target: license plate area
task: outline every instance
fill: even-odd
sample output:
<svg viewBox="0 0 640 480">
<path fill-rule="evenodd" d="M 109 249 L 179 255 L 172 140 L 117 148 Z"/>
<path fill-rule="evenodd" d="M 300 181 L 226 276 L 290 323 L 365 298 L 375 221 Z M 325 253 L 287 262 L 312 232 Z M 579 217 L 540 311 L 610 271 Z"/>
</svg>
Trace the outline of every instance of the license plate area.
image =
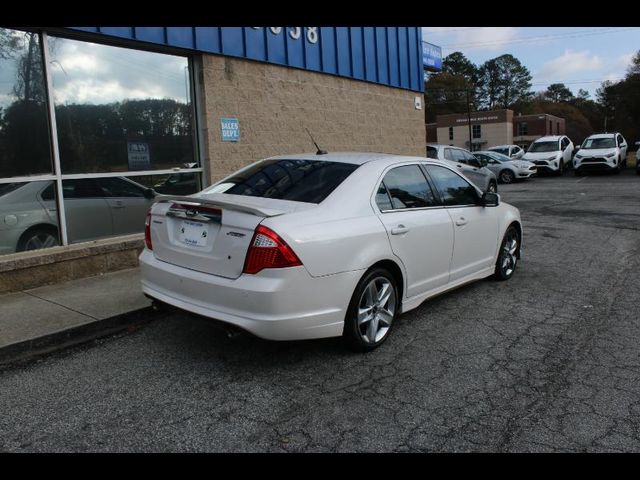
<svg viewBox="0 0 640 480">
<path fill-rule="evenodd" d="M 211 233 L 209 224 L 205 223 L 188 220 L 179 220 L 177 223 L 177 233 L 176 237 L 179 242 L 190 247 L 199 248 L 207 247 L 210 241 Z"/>
</svg>

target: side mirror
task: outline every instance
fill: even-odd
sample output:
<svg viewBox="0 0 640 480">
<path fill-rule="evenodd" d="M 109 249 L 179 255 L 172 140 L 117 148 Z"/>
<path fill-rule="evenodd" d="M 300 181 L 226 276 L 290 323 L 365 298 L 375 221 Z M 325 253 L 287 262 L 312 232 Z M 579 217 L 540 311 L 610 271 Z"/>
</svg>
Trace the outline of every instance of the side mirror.
<svg viewBox="0 0 640 480">
<path fill-rule="evenodd" d="M 148 188 L 144 190 L 144 197 L 148 199 L 152 199 L 155 198 L 156 194 L 156 193 L 152 188 Z"/>
<path fill-rule="evenodd" d="M 498 193 L 485 192 L 482 196 L 480 202 L 480 204 L 484 207 L 494 207 L 498 206 L 500 201 L 500 197 Z"/>
</svg>

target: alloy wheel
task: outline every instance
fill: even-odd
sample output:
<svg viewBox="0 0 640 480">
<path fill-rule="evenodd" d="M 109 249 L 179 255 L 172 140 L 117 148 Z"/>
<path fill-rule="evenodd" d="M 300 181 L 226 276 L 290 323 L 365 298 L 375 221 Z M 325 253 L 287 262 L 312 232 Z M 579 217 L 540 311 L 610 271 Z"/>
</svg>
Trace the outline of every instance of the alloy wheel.
<svg viewBox="0 0 640 480">
<path fill-rule="evenodd" d="M 60 245 L 56 236 L 48 232 L 37 232 L 25 241 L 25 250 L 34 250 L 52 247 Z"/>
<path fill-rule="evenodd" d="M 381 276 L 375 278 L 368 283 L 361 296 L 358 304 L 357 317 L 358 333 L 364 342 L 371 345 L 380 342 L 387 334 L 394 318 L 396 307 L 396 296 L 395 289 L 391 283 L 387 278 Z"/>
<path fill-rule="evenodd" d="M 506 237 L 502 248 L 499 265 L 503 275 L 508 278 L 514 271 L 517 261 L 517 256 L 516 254 L 518 246 L 518 238 L 515 230 L 510 230 Z"/>
</svg>

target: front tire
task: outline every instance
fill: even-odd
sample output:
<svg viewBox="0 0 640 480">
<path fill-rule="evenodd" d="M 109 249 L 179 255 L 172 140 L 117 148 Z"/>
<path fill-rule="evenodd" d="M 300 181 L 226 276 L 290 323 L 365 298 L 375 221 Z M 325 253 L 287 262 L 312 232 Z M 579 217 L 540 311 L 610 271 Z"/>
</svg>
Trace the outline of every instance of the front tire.
<svg viewBox="0 0 640 480">
<path fill-rule="evenodd" d="M 501 171 L 499 175 L 500 181 L 506 184 L 510 184 L 511 183 L 515 180 L 515 176 L 511 170 L 506 170 L 506 169 L 502 171 Z"/>
<path fill-rule="evenodd" d="M 495 268 L 494 278 L 502 281 L 507 280 L 512 277 L 516 267 L 520 244 L 520 237 L 519 232 L 516 226 L 512 225 L 506 231 L 501 244 Z"/>
<path fill-rule="evenodd" d="M 487 188 L 487 192 L 492 193 L 497 193 L 497 186 L 496 182 L 492 181 L 491 180 Z"/>
<path fill-rule="evenodd" d="M 384 268 L 375 268 L 366 274 L 357 285 L 351 300 L 346 314 L 343 337 L 348 347 L 352 350 L 358 352 L 368 352 L 380 346 L 388 337 L 399 309 L 400 301 L 395 278 Z"/>
</svg>

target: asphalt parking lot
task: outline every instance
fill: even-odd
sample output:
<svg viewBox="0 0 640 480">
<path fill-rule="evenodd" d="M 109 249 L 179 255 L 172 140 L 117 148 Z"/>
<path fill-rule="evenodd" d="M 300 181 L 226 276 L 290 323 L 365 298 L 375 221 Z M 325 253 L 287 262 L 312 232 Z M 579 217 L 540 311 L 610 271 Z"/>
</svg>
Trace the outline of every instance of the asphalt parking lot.
<svg viewBox="0 0 640 480">
<path fill-rule="evenodd" d="M 640 451 L 640 178 L 630 169 L 618 175 L 543 177 L 498 188 L 503 200 L 520 208 L 524 225 L 524 256 L 510 282 L 481 281 L 425 302 L 421 307 L 402 316 L 389 340 L 378 350 L 364 355 L 347 352 L 339 339 L 305 342 L 274 343 L 247 336 L 230 340 L 208 321 L 177 312 L 148 324 L 136 332 L 107 339 L 0 372 L 0 451 L 57 452 L 101 451 L 404 452 Z"/>
</svg>

